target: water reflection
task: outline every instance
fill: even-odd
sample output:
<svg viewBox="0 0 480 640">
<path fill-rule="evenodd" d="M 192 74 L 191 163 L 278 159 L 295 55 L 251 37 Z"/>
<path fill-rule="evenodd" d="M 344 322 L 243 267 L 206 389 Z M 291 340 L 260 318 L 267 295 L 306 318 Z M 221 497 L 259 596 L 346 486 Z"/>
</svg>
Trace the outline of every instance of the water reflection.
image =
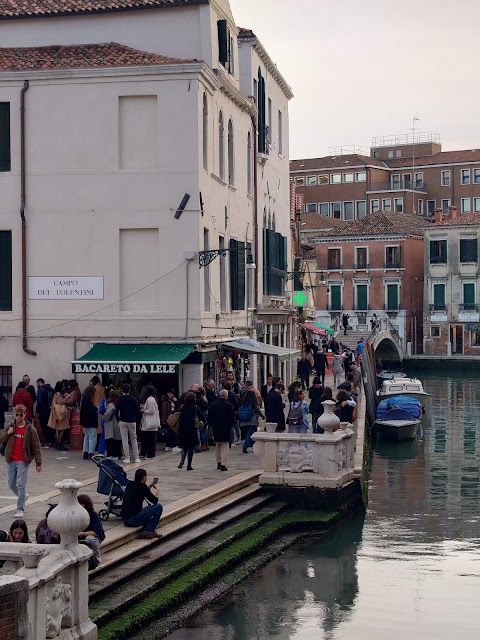
<svg viewBox="0 0 480 640">
<path fill-rule="evenodd" d="M 349 520 L 323 539 L 289 551 L 191 622 L 188 627 L 172 634 L 169 640 L 263 640 L 267 638 L 286 640 L 406 640 L 450 640 L 456 636 L 464 640 L 479 640 L 480 620 L 477 614 L 480 573 L 480 387 L 475 376 L 423 376 L 426 390 L 432 395 L 429 412 L 422 422 L 423 436 L 415 441 L 400 443 L 376 442 L 372 453 L 369 506 L 365 522 L 358 518 Z"/>
</svg>

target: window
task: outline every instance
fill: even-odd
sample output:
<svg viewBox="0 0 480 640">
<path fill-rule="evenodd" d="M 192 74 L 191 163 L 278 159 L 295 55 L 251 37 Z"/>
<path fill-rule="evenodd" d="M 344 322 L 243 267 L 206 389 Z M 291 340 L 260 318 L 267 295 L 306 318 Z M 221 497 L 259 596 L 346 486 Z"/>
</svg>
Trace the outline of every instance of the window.
<svg viewBox="0 0 480 640">
<path fill-rule="evenodd" d="M 382 200 L 382 210 L 387 211 L 391 211 L 391 199 L 389 198 L 385 198 L 383 199 Z"/>
<path fill-rule="evenodd" d="M 0 366 L 0 394 L 3 394 L 7 400 L 8 405 L 7 409 L 11 407 L 12 401 L 12 367 L 8 366 Z"/>
<path fill-rule="evenodd" d="M 430 326 L 430 337 L 440 337 L 440 327 L 438 326 Z"/>
<path fill-rule="evenodd" d="M 400 187 L 400 176 L 399 174 L 395 174 L 391 176 L 391 185 L 392 189 L 399 189 Z"/>
<path fill-rule="evenodd" d="M 354 203 L 350 201 L 347 201 L 343 203 L 344 213 L 344 220 L 353 220 L 354 218 Z"/>
<path fill-rule="evenodd" d="M 342 310 L 342 287 L 339 285 L 330 285 L 329 290 L 330 288 L 330 310 L 337 311 Z"/>
<path fill-rule="evenodd" d="M 340 184 L 341 182 L 341 174 L 331 174 L 330 177 L 330 183 L 333 184 Z"/>
<path fill-rule="evenodd" d="M 473 183 L 476 184 L 480 184 L 480 169 L 473 169 Z"/>
<path fill-rule="evenodd" d="M 355 267 L 358 268 L 365 268 L 368 266 L 367 259 L 367 248 L 365 247 L 357 247 L 355 250 Z"/>
<path fill-rule="evenodd" d="M 372 199 L 370 202 L 370 209 L 371 213 L 374 213 L 379 211 L 379 199 Z"/>
<path fill-rule="evenodd" d="M 306 179 L 302 176 L 298 176 L 295 178 L 295 182 L 296 186 L 304 186 L 305 180 Z"/>
<path fill-rule="evenodd" d="M 430 240 L 430 264 L 447 264 L 447 240 Z"/>
<path fill-rule="evenodd" d="M 356 182 L 366 182 L 366 171 L 362 171 L 360 172 L 356 172 L 355 174 L 355 178 Z"/>
<path fill-rule="evenodd" d="M 319 203 L 318 207 L 318 211 L 321 215 L 325 215 L 328 216 L 329 214 L 329 203 L 324 203 Z"/>
<path fill-rule="evenodd" d="M 471 311 L 476 310 L 476 306 L 475 283 L 468 283 L 464 282 L 462 287 L 463 291 L 463 310 L 467 311 Z"/>
<path fill-rule="evenodd" d="M 331 217 L 339 219 L 341 219 L 341 202 L 332 202 L 331 205 Z"/>
<path fill-rule="evenodd" d="M 268 124 L 267 137 L 267 141 L 268 143 L 272 143 L 273 128 L 272 113 L 272 102 L 271 98 L 268 98 Z"/>
<path fill-rule="evenodd" d="M 417 172 L 414 174 L 415 188 L 422 188 L 424 185 L 424 176 L 423 172 Z"/>
<path fill-rule="evenodd" d="M 0 102 L 0 172 L 7 172 L 11 171 L 11 153 L 10 130 L 10 103 L 6 102 Z"/>
<path fill-rule="evenodd" d="M 449 199 L 442 199 L 441 202 L 441 207 L 444 213 L 448 213 L 449 207 L 451 204 L 451 200 Z"/>
<path fill-rule="evenodd" d="M 462 185 L 466 185 L 470 184 L 470 169 L 462 169 L 461 172 L 461 183 Z"/>
<path fill-rule="evenodd" d="M 449 170 L 442 170 L 441 173 L 441 186 L 450 186 L 451 182 L 451 171 Z"/>
<path fill-rule="evenodd" d="M 306 181 L 306 185 L 309 186 L 313 186 L 317 184 L 317 177 L 315 176 L 307 176 Z"/>
<path fill-rule="evenodd" d="M 258 102 L 258 83 L 257 79 L 253 78 L 253 94 L 255 101 L 256 105 Z"/>
<path fill-rule="evenodd" d="M 385 249 L 385 268 L 401 268 L 401 255 L 399 246 L 387 246 Z"/>
<path fill-rule="evenodd" d="M 245 261 L 246 257 L 245 253 L 245 243 L 237 240 L 231 239 L 229 248 L 230 270 L 230 297 L 232 310 L 241 310 L 245 309 Z"/>
<path fill-rule="evenodd" d="M 476 237 L 471 239 L 460 239 L 460 263 L 476 263 L 478 256 L 478 243 Z"/>
<path fill-rule="evenodd" d="M 400 158 L 401 156 L 401 150 L 395 150 L 395 156 L 396 158 Z"/>
<path fill-rule="evenodd" d="M 343 176 L 343 182 L 346 183 L 353 183 L 354 181 L 354 174 L 352 173 L 344 173 Z"/>
<path fill-rule="evenodd" d="M 396 282 L 391 284 L 386 284 L 386 311 L 399 311 L 399 286 Z"/>
<path fill-rule="evenodd" d="M 252 136 L 251 132 L 248 132 L 247 141 L 247 193 L 252 196 L 253 190 L 253 155 Z"/>
<path fill-rule="evenodd" d="M 436 200 L 427 200 L 427 216 L 430 217 L 434 215 L 436 207 Z"/>
<path fill-rule="evenodd" d="M 403 198 L 395 198 L 394 201 L 394 211 L 397 212 L 403 213 L 404 209 L 403 200 Z"/>
<path fill-rule="evenodd" d="M 316 213 L 317 211 L 317 204 L 315 203 L 309 203 L 305 204 L 305 212 L 308 213 Z"/>
<path fill-rule="evenodd" d="M 342 265 L 341 264 L 341 248 L 334 248 L 332 249 L 328 249 L 328 269 L 330 270 L 341 269 Z"/>
<path fill-rule="evenodd" d="M 388 158 L 390 159 L 394 157 L 394 153 L 393 150 L 388 150 L 387 155 Z"/>
<path fill-rule="evenodd" d="M 226 275 L 226 255 L 219 254 L 220 288 L 220 308 L 223 313 L 227 310 L 227 298 Z M 219 236 L 219 249 L 225 249 L 225 239 L 223 236 Z"/>
<path fill-rule="evenodd" d="M 225 173 L 225 161 L 224 138 L 224 125 L 223 114 L 220 110 L 219 117 L 219 125 L 218 134 L 219 138 L 218 143 L 219 165 L 219 177 L 224 181 Z"/>
<path fill-rule="evenodd" d="M 445 311 L 446 287 L 445 283 L 435 283 L 432 285 L 433 301 L 433 311 Z"/>
<path fill-rule="evenodd" d="M 356 215 L 357 219 L 362 218 L 366 216 L 366 201 L 357 201 L 356 204 Z"/>
<path fill-rule="evenodd" d="M 324 185 L 329 183 L 329 176 L 327 175 L 322 175 L 318 176 L 318 184 L 320 185 Z"/>
<path fill-rule="evenodd" d="M 278 114 L 278 152 L 281 156 L 283 153 L 283 122 L 282 113 L 279 109 Z"/>
<path fill-rule="evenodd" d="M 363 285 L 357 284 L 355 288 L 356 288 L 356 310 L 365 311 L 368 309 L 368 285 Z"/>
<path fill-rule="evenodd" d="M 210 299 L 211 299 L 210 286 L 210 267 L 205 265 L 204 270 L 204 309 L 207 313 L 211 310 Z M 204 250 L 207 251 L 209 250 L 209 230 L 205 227 L 203 232 L 204 238 Z"/>
<path fill-rule="evenodd" d="M 228 182 L 232 187 L 235 183 L 234 164 L 234 139 L 233 124 L 231 120 L 229 120 L 228 127 L 228 138 L 227 142 L 228 148 L 227 152 L 228 156 Z"/>
<path fill-rule="evenodd" d="M 409 174 L 403 174 L 403 188 L 406 189 L 411 189 L 411 174 L 407 173 Z"/>
<path fill-rule="evenodd" d="M 461 213 L 465 214 L 466 213 L 471 213 L 471 199 L 469 198 L 462 198 L 461 201 Z"/>
<path fill-rule="evenodd" d="M 267 141 L 267 134 L 268 128 L 266 122 L 266 101 L 265 80 L 262 75 L 260 67 L 258 70 L 258 95 L 257 106 L 258 114 L 257 118 L 258 140 L 258 152 L 263 154 L 267 153 L 268 146 Z"/>
<path fill-rule="evenodd" d="M 374 150 L 373 152 L 373 156 L 374 158 L 378 158 L 379 156 L 379 152 L 378 150 Z"/>
<path fill-rule="evenodd" d="M 12 231 L 0 231 L 0 311 L 12 311 Z"/>
<path fill-rule="evenodd" d="M 208 104 L 206 95 L 204 92 L 203 97 L 203 123 L 202 140 L 203 162 L 203 167 L 206 171 L 208 168 Z"/>
<path fill-rule="evenodd" d="M 233 75 L 234 71 L 234 40 L 228 27 L 227 20 L 219 20 L 217 24 L 219 58 L 219 63 Z"/>
<path fill-rule="evenodd" d="M 417 212 L 418 210 L 418 215 L 423 216 L 424 214 L 424 203 L 423 199 L 419 199 L 418 202 L 418 207 Z"/>
<path fill-rule="evenodd" d="M 264 245 L 263 249 L 264 257 L 263 261 L 264 265 L 263 283 L 265 295 L 285 296 L 285 283 L 287 263 L 287 238 L 279 233 L 271 230 L 264 230 Z"/>
<path fill-rule="evenodd" d="M 479 347 L 480 345 L 480 331 L 475 331 L 470 332 L 471 340 L 471 346 L 474 347 Z"/>
<path fill-rule="evenodd" d="M 473 206 L 474 212 L 480 212 L 480 197 L 477 197 L 473 198 Z"/>
</svg>

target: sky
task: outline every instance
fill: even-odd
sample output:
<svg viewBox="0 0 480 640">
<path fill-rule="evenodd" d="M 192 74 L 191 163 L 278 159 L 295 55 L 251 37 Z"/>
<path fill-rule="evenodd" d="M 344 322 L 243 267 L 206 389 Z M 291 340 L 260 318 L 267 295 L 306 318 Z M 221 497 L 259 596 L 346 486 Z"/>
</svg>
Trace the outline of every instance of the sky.
<svg viewBox="0 0 480 640">
<path fill-rule="evenodd" d="M 480 148 L 480 0 L 404 0 L 400 3 L 384 0 L 229 0 L 237 26 L 252 28 L 296 95 L 290 103 L 290 159 L 320 157 L 328 154 L 331 146 L 358 145 L 369 148 L 373 136 L 411 133 L 414 116 L 420 119 L 414 124 L 417 132 L 439 132 L 443 150 Z"/>
</svg>

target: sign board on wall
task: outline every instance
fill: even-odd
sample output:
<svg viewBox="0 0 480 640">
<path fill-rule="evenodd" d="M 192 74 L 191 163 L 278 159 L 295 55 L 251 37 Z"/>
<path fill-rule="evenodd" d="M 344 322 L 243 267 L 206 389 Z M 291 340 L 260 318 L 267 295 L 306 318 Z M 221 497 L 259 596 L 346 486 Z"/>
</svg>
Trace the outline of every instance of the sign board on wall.
<svg viewBox="0 0 480 640">
<path fill-rule="evenodd" d="M 478 322 L 480 319 L 480 315 L 477 313 L 465 313 L 460 312 L 458 316 L 459 321 L 462 322 Z"/>
<path fill-rule="evenodd" d="M 95 277 L 83 277 L 65 276 L 43 277 L 32 276 L 28 278 L 29 292 L 29 300 L 103 300 L 104 296 L 104 280 L 103 276 Z"/>
<path fill-rule="evenodd" d="M 173 374 L 178 373 L 178 366 L 173 364 L 149 363 L 136 363 L 132 364 L 128 363 L 86 363 L 74 362 L 72 365 L 72 372 L 77 374 L 81 373 L 110 374 L 124 373 L 129 374 Z"/>
</svg>

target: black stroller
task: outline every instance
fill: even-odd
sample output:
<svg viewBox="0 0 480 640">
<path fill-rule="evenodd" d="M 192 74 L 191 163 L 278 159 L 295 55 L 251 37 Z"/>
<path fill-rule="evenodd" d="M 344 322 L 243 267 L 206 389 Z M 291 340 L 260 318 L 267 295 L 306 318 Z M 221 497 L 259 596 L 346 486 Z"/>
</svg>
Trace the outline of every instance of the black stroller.
<svg viewBox="0 0 480 640">
<path fill-rule="evenodd" d="M 99 473 L 97 489 L 98 493 L 108 496 L 108 500 L 105 504 L 107 508 L 99 511 L 99 518 L 104 521 L 108 520 L 111 513 L 119 518 L 122 506 L 122 500 L 128 480 L 127 475 L 123 468 L 113 460 L 108 459 L 101 455 L 96 455 L 91 458 L 99 468 Z"/>
</svg>

